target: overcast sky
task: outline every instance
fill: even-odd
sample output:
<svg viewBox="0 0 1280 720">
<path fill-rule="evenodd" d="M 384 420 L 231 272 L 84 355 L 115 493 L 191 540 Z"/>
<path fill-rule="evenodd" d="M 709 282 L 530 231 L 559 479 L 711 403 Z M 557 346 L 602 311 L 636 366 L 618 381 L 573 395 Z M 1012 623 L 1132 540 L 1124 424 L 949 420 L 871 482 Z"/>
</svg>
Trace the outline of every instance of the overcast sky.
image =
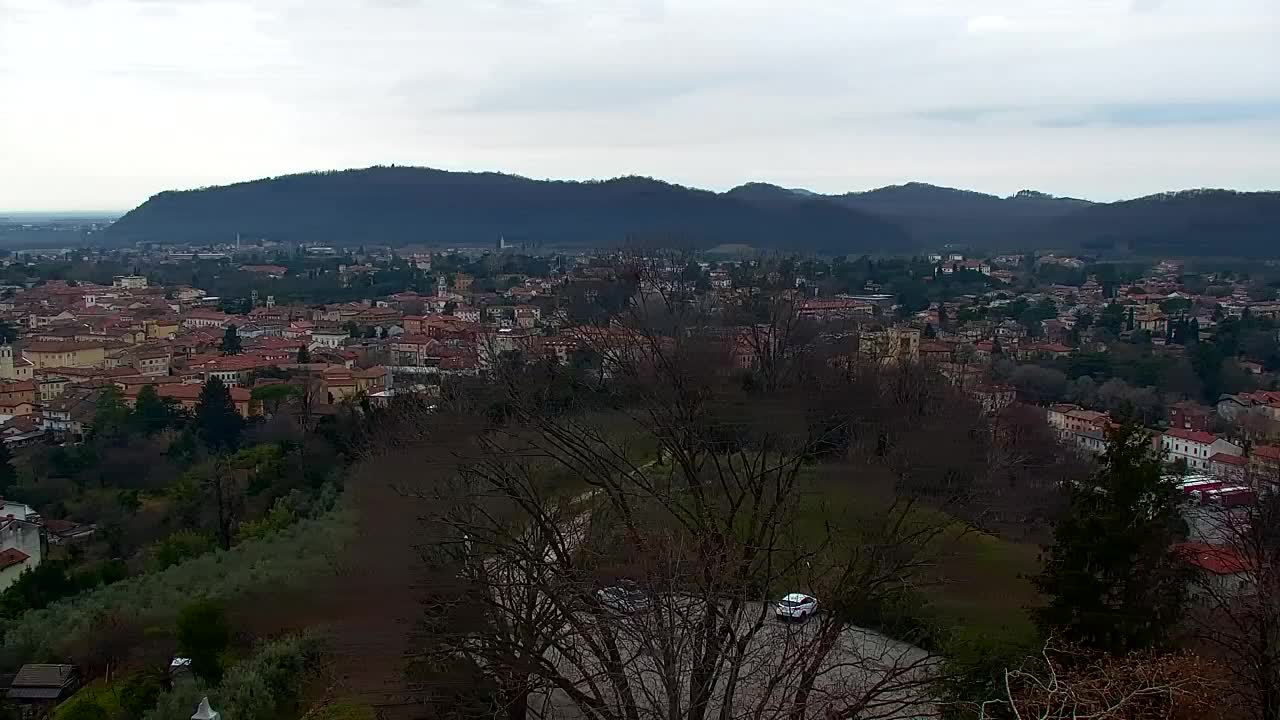
<svg viewBox="0 0 1280 720">
<path fill-rule="evenodd" d="M 1187 187 L 1280 189 L 1280 0 L 172 0 L 0 0 L 0 209 L 128 209 L 156 192 L 315 169 L 391 164 L 508 171 L 529 176 L 584 179 L 640 174 L 718 190 L 752 179 L 836 193 L 916 180 L 1006 194 L 1022 188 L 1107 200 Z"/>
</svg>

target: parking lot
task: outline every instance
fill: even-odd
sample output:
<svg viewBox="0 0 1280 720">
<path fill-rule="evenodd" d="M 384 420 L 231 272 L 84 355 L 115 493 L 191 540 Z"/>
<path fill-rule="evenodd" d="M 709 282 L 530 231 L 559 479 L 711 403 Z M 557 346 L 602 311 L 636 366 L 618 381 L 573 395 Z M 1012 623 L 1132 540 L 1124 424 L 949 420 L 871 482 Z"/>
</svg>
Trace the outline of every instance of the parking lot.
<svg viewBox="0 0 1280 720">
<path fill-rule="evenodd" d="M 807 718 L 833 717 L 851 706 L 862 708 L 863 717 L 902 720 L 933 715 L 924 681 L 935 663 L 925 651 L 862 628 L 838 625 L 822 612 L 804 622 L 776 620 L 771 603 L 744 602 L 734 623 L 721 627 L 730 648 L 729 657 L 715 671 L 707 717 L 720 717 L 725 704 L 730 706 L 724 718 L 764 718 L 788 716 L 807 670 L 816 669 L 807 703 Z M 670 718 L 672 709 L 688 702 L 691 678 L 699 663 L 702 605 L 693 599 L 667 595 L 650 608 L 628 613 L 611 612 L 599 617 L 584 613 L 576 617 L 559 650 L 551 653 L 561 673 L 578 688 L 625 716 L 617 687 L 611 682 L 597 650 L 608 637 L 616 640 L 620 674 L 640 716 Z M 563 690 L 540 694 L 535 704 L 556 717 L 577 717 L 581 714 Z"/>
</svg>

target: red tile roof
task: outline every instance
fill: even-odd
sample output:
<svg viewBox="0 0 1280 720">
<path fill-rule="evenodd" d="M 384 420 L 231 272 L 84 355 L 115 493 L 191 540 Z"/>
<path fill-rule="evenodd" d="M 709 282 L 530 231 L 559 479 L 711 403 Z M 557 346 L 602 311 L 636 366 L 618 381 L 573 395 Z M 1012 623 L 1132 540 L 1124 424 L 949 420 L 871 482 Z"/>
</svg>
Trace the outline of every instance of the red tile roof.
<svg viewBox="0 0 1280 720">
<path fill-rule="evenodd" d="M 194 401 L 198 399 L 202 388 L 202 384 L 169 384 L 156 386 L 157 394 L 162 398 L 173 398 L 179 400 Z M 250 391 L 239 387 L 228 387 L 233 402 L 248 402 L 251 397 Z"/>
<path fill-rule="evenodd" d="M 15 548 L 10 548 L 0 551 L 0 570 L 8 568 L 22 563 L 28 560 L 30 556 L 22 551 Z"/>
<path fill-rule="evenodd" d="M 1261 445 L 1257 445 L 1252 448 L 1251 452 L 1253 456 L 1270 460 L 1280 460 L 1280 446 Z"/>
<path fill-rule="evenodd" d="M 1216 462 L 1230 465 L 1243 467 L 1246 463 L 1246 459 L 1240 456 L 1232 455 L 1225 453 L 1217 453 L 1209 458 L 1210 462 Z"/>
<path fill-rule="evenodd" d="M 1173 551 L 1184 560 L 1202 570 L 1219 575 L 1225 575 L 1238 573 L 1246 570 L 1246 565 L 1233 548 L 1226 546 L 1212 545 L 1205 543 L 1183 543 L 1173 547 Z"/>
<path fill-rule="evenodd" d="M 1217 440 L 1217 436 L 1207 432 L 1183 429 L 1179 428 L 1174 428 L 1167 431 L 1164 435 L 1188 441 L 1203 444 L 1211 444 Z"/>
</svg>

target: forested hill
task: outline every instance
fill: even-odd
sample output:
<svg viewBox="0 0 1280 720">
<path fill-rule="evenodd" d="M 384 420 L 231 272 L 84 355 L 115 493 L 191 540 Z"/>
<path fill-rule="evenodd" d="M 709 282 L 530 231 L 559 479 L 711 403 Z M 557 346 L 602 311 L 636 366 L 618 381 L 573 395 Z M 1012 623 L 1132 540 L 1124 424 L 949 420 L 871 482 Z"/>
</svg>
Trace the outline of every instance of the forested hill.
<svg viewBox="0 0 1280 720">
<path fill-rule="evenodd" d="M 891 219 L 905 226 L 919 242 L 934 246 L 948 243 L 995 247 L 1006 247 L 1030 240 L 1035 245 L 1034 233 L 1046 222 L 1072 213 L 1091 204 L 1087 201 L 1053 196 L 1029 190 L 1007 197 L 913 182 L 864 192 L 843 194 L 832 198 L 845 206 Z"/>
<path fill-rule="evenodd" d="M 1280 252 L 1280 192 L 1238 192 L 1226 190 L 1190 190 L 1149 196 L 1132 200 L 1088 207 L 1057 219 L 1046 228 L 1044 236 L 1059 242 L 1073 241 L 1090 250 L 1130 252 L 1145 255 L 1178 255 L 1276 257 Z"/>
<path fill-rule="evenodd" d="M 357 170 L 295 175 L 198 190 L 160 193 L 124 216 L 107 231 L 110 242 L 225 242 L 240 234 L 283 241 L 350 245 L 366 243 L 485 246 L 504 236 L 509 242 L 558 246 L 613 246 L 631 237 L 642 241 L 692 245 L 705 248 L 727 243 L 744 244 L 759 248 L 802 249 L 820 252 L 901 252 L 911 250 L 908 233 L 893 222 L 819 198 L 784 206 L 764 206 L 729 195 L 688 188 L 646 178 L 630 177 L 598 182 L 542 181 L 495 173 L 456 173 L 422 168 L 382 167 Z"/>
<path fill-rule="evenodd" d="M 594 182 L 538 180 L 497 173 L 463 173 L 408 167 L 375 168 L 294 175 L 197 190 L 159 193 L 107 229 L 107 242 L 121 245 L 138 241 L 207 243 L 231 241 L 238 234 L 281 241 L 344 245 L 360 244 L 486 246 L 500 238 L 536 247 L 607 247 L 633 241 L 708 248 L 728 243 L 761 249 L 838 254 L 907 252 L 949 244 L 984 249 L 1064 248 L 1106 253 L 1273 256 L 1280 241 L 1280 193 L 1245 193 L 1217 190 L 1183 191 L 1106 204 L 1025 191 L 1006 197 L 917 183 L 892 186 L 866 192 L 828 195 L 752 182 L 721 194 L 634 176 Z"/>
</svg>

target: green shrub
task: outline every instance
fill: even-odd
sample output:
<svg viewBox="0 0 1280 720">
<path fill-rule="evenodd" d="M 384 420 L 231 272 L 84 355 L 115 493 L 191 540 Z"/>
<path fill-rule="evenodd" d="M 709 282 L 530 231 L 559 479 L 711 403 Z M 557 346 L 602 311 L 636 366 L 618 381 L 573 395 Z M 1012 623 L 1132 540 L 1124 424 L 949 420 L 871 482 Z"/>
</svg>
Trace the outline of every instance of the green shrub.
<svg viewBox="0 0 1280 720">
<path fill-rule="evenodd" d="M 190 530 L 181 530 L 172 534 L 159 543 L 153 548 L 151 565 L 153 570 L 160 571 L 209 552 L 214 549 L 214 541 L 208 534 Z"/>
<path fill-rule="evenodd" d="M 178 616 L 177 625 L 178 653 L 191 659 L 191 670 L 196 677 L 211 685 L 215 685 L 221 681 L 223 672 L 222 657 L 230 642 L 231 634 L 223 609 L 210 600 L 199 600 L 185 606 Z"/>
<path fill-rule="evenodd" d="M 311 635 L 295 635 L 261 645 L 253 655 L 229 668 L 219 686 L 211 687 L 197 680 L 188 678 L 178 681 L 172 690 L 160 696 L 153 711 L 145 716 L 147 720 L 187 720 L 203 696 L 208 695 L 212 706 L 227 720 L 269 720 L 289 714 L 298 707 L 300 688 L 316 671 L 317 642 Z"/>
<path fill-rule="evenodd" d="M 117 614 L 123 620 L 150 626 L 169 626 L 175 621 L 178 610 L 197 597 L 223 601 L 265 589 L 294 587 L 335 571 L 334 560 L 342 554 L 354 530 L 349 513 L 337 511 L 295 524 L 286 531 L 263 539 L 246 542 L 227 551 L 214 551 L 156 573 L 142 575 L 56 602 L 43 610 L 29 611 L 4 626 L 4 639 L 0 665 L 13 668 L 25 662 L 54 660 L 65 656 L 66 649 L 92 637 L 103 614 Z"/>
</svg>

